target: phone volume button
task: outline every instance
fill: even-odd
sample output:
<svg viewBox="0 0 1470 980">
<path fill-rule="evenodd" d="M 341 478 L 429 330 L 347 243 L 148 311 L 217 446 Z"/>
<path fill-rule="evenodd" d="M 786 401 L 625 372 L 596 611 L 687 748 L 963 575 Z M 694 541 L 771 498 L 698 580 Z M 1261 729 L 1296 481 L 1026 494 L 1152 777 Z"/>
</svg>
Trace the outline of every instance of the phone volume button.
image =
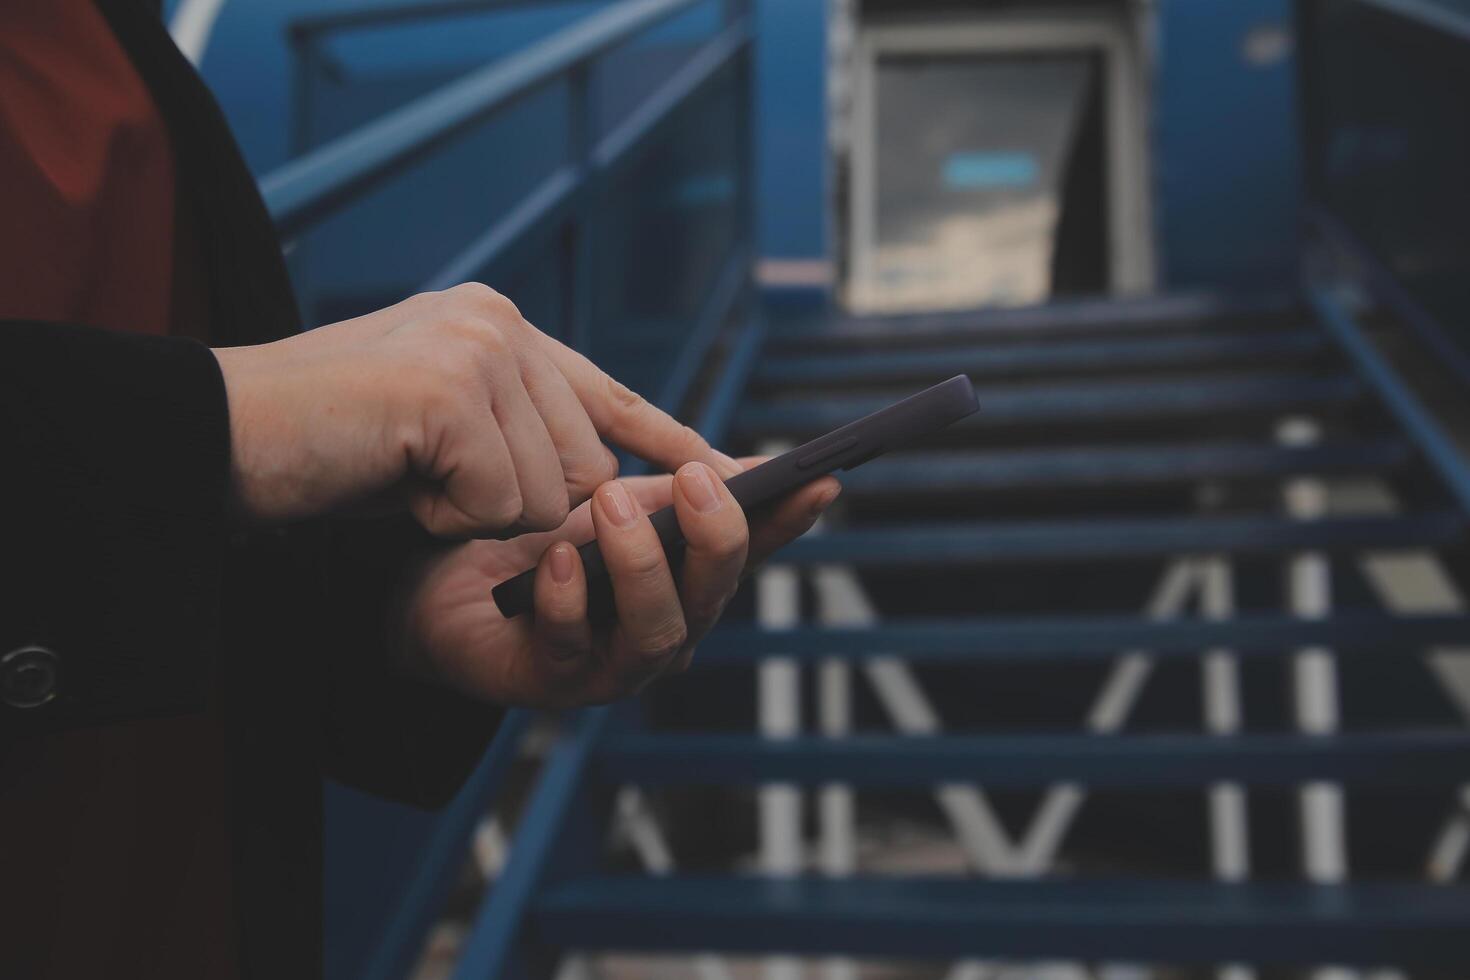
<svg viewBox="0 0 1470 980">
<path fill-rule="evenodd" d="M 833 457 L 855 447 L 859 441 L 857 436 L 848 436 L 825 446 L 817 447 L 797 457 L 796 466 L 801 469 L 807 469 L 815 467 L 828 461 Z"/>
</svg>

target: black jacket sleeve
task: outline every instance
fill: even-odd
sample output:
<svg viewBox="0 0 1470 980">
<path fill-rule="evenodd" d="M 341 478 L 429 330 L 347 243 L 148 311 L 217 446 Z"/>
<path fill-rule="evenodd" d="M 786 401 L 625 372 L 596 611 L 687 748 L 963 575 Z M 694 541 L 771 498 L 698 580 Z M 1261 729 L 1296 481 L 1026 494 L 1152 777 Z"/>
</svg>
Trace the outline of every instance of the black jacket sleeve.
<svg viewBox="0 0 1470 980">
<path fill-rule="evenodd" d="M 326 620 L 333 639 L 323 647 L 327 652 L 323 742 L 327 773 L 365 791 L 422 807 L 439 807 L 451 798 L 478 761 L 502 718 L 503 710 L 406 676 L 392 665 L 386 640 L 397 594 L 406 572 L 432 550 L 445 547 L 408 517 L 374 521 L 340 521 L 327 527 Z"/>
<path fill-rule="evenodd" d="M 229 428 L 224 386 L 216 360 L 207 348 L 191 340 L 127 335 L 55 323 L 0 322 L 0 547 L 8 571 L 0 602 L 0 734 L 34 732 L 187 709 L 202 704 L 209 691 L 224 547 L 229 473 Z"/>
</svg>

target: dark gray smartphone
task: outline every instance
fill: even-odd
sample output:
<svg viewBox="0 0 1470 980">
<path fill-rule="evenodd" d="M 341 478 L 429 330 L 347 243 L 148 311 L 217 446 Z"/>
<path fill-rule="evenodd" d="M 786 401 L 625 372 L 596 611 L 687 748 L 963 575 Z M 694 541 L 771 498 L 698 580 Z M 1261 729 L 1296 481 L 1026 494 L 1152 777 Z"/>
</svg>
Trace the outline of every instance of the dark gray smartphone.
<svg viewBox="0 0 1470 980">
<path fill-rule="evenodd" d="M 726 485 L 743 510 L 750 512 L 791 492 L 821 476 L 837 470 L 850 470 L 881 454 L 910 444 L 978 411 L 979 405 L 969 377 L 959 375 L 870 415 L 843 426 L 727 480 Z M 589 617 L 600 620 L 611 616 L 613 609 L 612 587 L 596 541 L 578 548 L 585 569 L 588 586 Z M 508 619 L 533 609 L 535 567 L 494 587 L 492 595 L 498 607 Z M 682 559 L 684 540 L 672 505 L 649 516 L 672 564 Z"/>
</svg>

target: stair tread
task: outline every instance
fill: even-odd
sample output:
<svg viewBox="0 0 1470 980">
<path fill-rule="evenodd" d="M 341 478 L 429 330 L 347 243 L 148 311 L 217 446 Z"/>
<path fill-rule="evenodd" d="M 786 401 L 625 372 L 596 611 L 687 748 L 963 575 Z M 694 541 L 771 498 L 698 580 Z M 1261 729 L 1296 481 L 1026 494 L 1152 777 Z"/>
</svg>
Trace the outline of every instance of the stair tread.
<svg viewBox="0 0 1470 980">
<path fill-rule="evenodd" d="M 1304 550 L 1345 551 L 1449 546 L 1461 542 L 1467 528 L 1466 515 L 1446 509 L 1409 516 L 1339 517 L 1308 521 L 1275 516 L 1196 516 L 990 523 L 946 523 L 849 528 L 804 536 L 783 548 L 778 560 L 784 564 L 840 563 L 908 568 L 1048 561 L 1089 561 L 1150 558 L 1189 553 L 1266 554 Z"/>
<path fill-rule="evenodd" d="M 971 662 L 984 659 L 1110 659 L 1127 650 L 1141 650 L 1153 655 L 1196 656 L 1209 649 L 1228 649 L 1237 654 L 1278 653 L 1305 647 L 1326 647 L 1340 653 L 1371 651 L 1399 657 L 1431 646 L 1470 645 L 1470 614 L 1392 616 L 1380 613 L 1337 613 L 1321 620 L 1272 615 L 1248 615 L 1221 621 L 1194 619 L 1153 621 L 1134 616 L 1049 616 L 1043 619 L 1007 616 L 978 619 L 888 619 L 869 627 L 805 626 L 775 631 L 751 625 L 723 624 L 701 641 L 696 667 L 746 663 L 773 654 L 806 658 L 899 656 L 917 662 Z"/>
<path fill-rule="evenodd" d="M 991 881 L 952 877 L 771 878 L 696 876 L 607 876 L 576 877 L 550 886 L 535 904 L 532 929 L 564 948 L 675 951 L 830 953 L 879 956 L 1060 958 L 1118 958 L 1132 961 L 1297 963 L 1326 960 L 1346 964 L 1464 964 L 1468 958 L 1463 938 L 1470 921 L 1470 887 L 1403 883 L 1305 884 L 1285 882 L 1228 884 L 1169 880 L 1071 880 Z"/>
<path fill-rule="evenodd" d="M 1221 366 L 1247 362 L 1274 363 L 1317 356 L 1330 349 L 1329 339 L 1317 330 L 1293 330 L 1270 333 L 1212 334 L 1140 339 L 1134 338 L 1046 344 L 976 345 L 931 349 L 792 355 L 765 359 L 752 378 L 757 385 L 834 385 L 932 378 L 935 382 L 958 373 L 968 373 L 974 381 L 1041 373 L 1093 373 L 1202 364 Z"/>
<path fill-rule="evenodd" d="M 1243 322 L 1255 326 L 1299 325 L 1310 319 L 1297 302 L 1268 299 L 1260 301 L 1208 295 L 1175 295 L 1135 298 L 1106 298 L 1070 301 L 1035 306 L 911 314 L 834 317 L 795 325 L 770 339 L 774 350 L 808 347 L 897 346 L 1009 336 L 1017 337 L 1126 335 L 1232 327 Z"/>
<path fill-rule="evenodd" d="M 1333 474 L 1375 472 L 1403 466 L 1412 456 L 1412 449 L 1402 440 L 1386 439 L 1295 448 L 1241 442 L 1199 443 L 998 451 L 913 452 L 883 456 L 841 476 L 845 492 L 853 495 L 907 492 L 950 492 L 1026 488 L 1089 487 L 1119 483 L 1189 482 L 1202 479 L 1259 478 L 1311 473 Z"/>
<path fill-rule="evenodd" d="M 847 782 L 862 786 L 923 787 L 951 781 L 971 781 L 993 786 L 1034 787 L 1063 781 L 1113 787 L 1198 787 L 1229 779 L 1248 785 L 1286 786 L 1317 779 L 1360 785 L 1391 786 L 1453 786 L 1470 770 L 1470 729 L 1439 729 L 1327 735 L 1275 734 L 1218 735 L 1198 734 L 955 734 L 923 736 L 857 734 L 834 739 L 812 735 L 775 740 L 747 734 L 633 733 L 610 736 L 598 749 L 598 770 L 607 780 L 651 784 L 708 785 L 796 782 L 806 783 Z"/>
<path fill-rule="evenodd" d="M 1133 418 L 1147 419 L 1234 413 L 1317 409 L 1349 405 L 1363 395 L 1362 383 L 1348 374 L 1251 374 L 1238 376 L 1039 385 L 1009 386 L 976 386 L 980 410 L 951 428 L 961 431 L 1076 419 L 1093 423 Z M 892 402 L 892 396 L 828 396 L 760 400 L 741 409 L 734 420 L 734 430 L 746 438 L 824 432 L 883 408 Z"/>
</svg>

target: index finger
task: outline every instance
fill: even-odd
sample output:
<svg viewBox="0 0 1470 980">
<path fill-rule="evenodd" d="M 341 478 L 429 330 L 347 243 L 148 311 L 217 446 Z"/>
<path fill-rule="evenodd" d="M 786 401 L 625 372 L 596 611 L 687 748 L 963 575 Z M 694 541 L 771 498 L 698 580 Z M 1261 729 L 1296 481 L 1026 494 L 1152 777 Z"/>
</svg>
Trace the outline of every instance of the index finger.
<svg viewBox="0 0 1470 980">
<path fill-rule="evenodd" d="M 582 355 L 552 338 L 540 335 L 546 354 L 565 377 L 601 437 L 645 460 L 671 472 L 692 460 L 712 466 L 724 479 L 742 471 L 742 467 L 728 456 L 713 449 L 695 430 L 679 422 L 603 371 Z"/>
</svg>

